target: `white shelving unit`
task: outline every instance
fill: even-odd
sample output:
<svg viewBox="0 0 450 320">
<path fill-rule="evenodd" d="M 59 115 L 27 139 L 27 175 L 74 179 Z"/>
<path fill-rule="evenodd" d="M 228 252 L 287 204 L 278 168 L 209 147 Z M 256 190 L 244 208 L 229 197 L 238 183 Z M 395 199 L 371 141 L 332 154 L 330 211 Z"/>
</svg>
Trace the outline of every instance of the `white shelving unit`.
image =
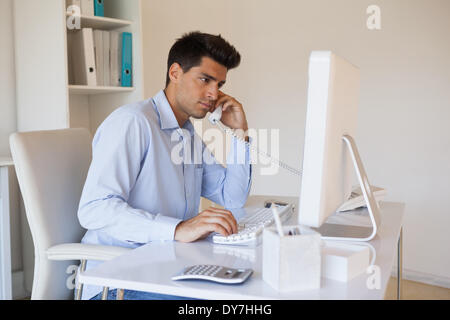
<svg viewBox="0 0 450 320">
<path fill-rule="evenodd" d="M 88 28 L 129 32 L 133 34 L 133 87 L 114 87 L 71 85 L 68 81 L 67 22 L 71 17 L 66 11 L 65 1 L 58 0 L 35 1 L 31 0 L 15 0 L 14 4 L 16 48 L 18 127 L 18 131 L 47 130 L 65 128 L 83 127 L 87 128 L 94 134 L 99 124 L 116 108 L 127 103 L 143 100 L 141 8 L 141 0 L 104 0 L 105 12 L 105 17 L 87 16 L 81 15 L 80 20 L 81 28 Z"/>
<path fill-rule="evenodd" d="M 4 157 L 0 156 L 0 300 L 7 300 L 12 299 L 12 279 L 11 250 L 10 205 L 10 188 L 8 167 L 13 166 L 13 160 L 9 157 Z"/>
<path fill-rule="evenodd" d="M 89 28 L 98 29 L 111 30 L 132 25 L 133 22 L 129 20 L 117 19 L 105 17 L 87 16 L 81 15 L 80 18 L 82 27 Z M 66 12 L 66 17 L 70 17 L 72 15 Z"/>
<path fill-rule="evenodd" d="M 122 87 L 100 86 L 92 86 L 74 85 L 70 85 L 68 86 L 69 90 L 69 94 L 85 95 L 102 94 L 108 93 L 129 92 L 134 91 L 134 87 Z"/>
<path fill-rule="evenodd" d="M 64 0 L 13 0 L 15 40 L 15 52 L 18 131 L 48 130 L 81 127 L 88 128 L 93 135 L 101 122 L 114 110 L 124 104 L 143 100 L 143 81 L 141 7 L 141 0 L 104 0 L 105 17 L 91 17 L 81 16 L 81 27 L 130 32 L 133 36 L 133 88 L 113 87 L 98 87 L 69 85 L 68 76 L 67 25 L 68 16 Z M 26 289 L 31 291 L 34 265 L 33 245 L 22 230 L 24 276 Z M 21 219 L 27 220 L 23 213 Z"/>
</svg>

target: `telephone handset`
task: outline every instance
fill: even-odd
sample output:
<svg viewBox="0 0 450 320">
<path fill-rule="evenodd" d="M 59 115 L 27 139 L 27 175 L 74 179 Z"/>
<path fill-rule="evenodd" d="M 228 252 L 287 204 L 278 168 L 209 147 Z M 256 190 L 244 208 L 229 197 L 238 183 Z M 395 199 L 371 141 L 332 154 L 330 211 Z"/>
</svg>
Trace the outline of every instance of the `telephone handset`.
<svg viewBox="0 0 450 320">
<path fill-rule="evenodd" d="M 274 163 L 296 175 L 301 175 L 301 171 L 291 167 L 283 162 L 273 157 L 269 154 L 265 152 L 260 150 L 256 147 L 253 146 L 248 142 L 244 140 L 240 137 L 231 129 L 225 126 L 220 120 L 222 116 L 222 106 L 218 106 L 210 115 L 208 119 L 213 124 L 218 125 L 219 128 L 235 137 L 235 138 L 244 142 L 250 149 L 255 151 L 259 154 L 269 159 L 273 163 Z"/>
<path fill-rule="evenodd" d="M 220 121 L 220 120 L 222 116 L 222 106 L 219 106 L 211 113 L 209 117 L 209 121 L 213 124 L 216 124 L 216 122 Z"/>
</svg>

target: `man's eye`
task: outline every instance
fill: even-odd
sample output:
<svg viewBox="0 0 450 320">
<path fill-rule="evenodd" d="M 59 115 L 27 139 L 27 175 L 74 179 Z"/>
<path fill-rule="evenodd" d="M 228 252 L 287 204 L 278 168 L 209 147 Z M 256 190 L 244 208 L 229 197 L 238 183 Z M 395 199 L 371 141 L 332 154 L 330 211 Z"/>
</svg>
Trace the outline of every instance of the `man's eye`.
<svg viewBox="0 0 450 320">
<path fill-rule="evenodd" d="M 207 78 L 200 78 L 200 80 L 206 83 L 210 82 L 209 81 L 209 79 Z"/>
</svg>

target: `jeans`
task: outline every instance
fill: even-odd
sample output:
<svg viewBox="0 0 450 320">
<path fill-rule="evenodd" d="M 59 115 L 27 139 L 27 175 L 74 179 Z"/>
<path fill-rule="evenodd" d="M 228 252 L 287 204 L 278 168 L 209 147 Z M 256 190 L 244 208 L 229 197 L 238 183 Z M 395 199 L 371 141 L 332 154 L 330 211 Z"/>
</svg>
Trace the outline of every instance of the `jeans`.
<svg viewBox="0 0 450 320">
<path fill-rule="evenodd" d="M 126 300 L 197 300 L 195 299 L 186 297 L 174 296 L 148 292 L 129 290 L 124 290 L 124 294 L 123 299 Z M 116 289 L 112 290 L 109 290 L 107 300 L 116 300 L 117 294 L 117 290 Z M 101 300 L 102 296 L 101 292 L 89 300 Z"/>
</svg>

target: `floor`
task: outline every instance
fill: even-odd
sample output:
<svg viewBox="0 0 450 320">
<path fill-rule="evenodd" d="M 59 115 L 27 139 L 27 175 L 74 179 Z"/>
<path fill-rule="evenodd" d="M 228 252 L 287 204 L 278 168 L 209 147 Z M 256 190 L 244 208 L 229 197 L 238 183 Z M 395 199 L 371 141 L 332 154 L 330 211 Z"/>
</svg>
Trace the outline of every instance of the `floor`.
<svg viewBox="0 0 450 320">
<path fill-rule="evenodd" d="M 450 300 L 450 289 L 429 285 L 412 281 L 406 280 L 402 280 L 402 300 Z M 388 283 L 385 300 L 397 300 L 397 280 L 398 279 L 391 277 Z"/>
</svg>

